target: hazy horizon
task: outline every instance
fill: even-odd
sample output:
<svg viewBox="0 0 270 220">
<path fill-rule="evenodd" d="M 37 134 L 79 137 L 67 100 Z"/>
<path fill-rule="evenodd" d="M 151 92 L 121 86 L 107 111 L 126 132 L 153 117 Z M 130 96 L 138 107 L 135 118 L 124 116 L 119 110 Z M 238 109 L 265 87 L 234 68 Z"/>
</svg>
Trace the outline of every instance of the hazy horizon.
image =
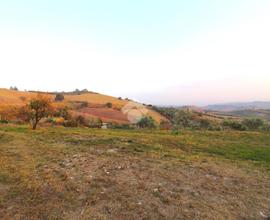
<svg viewBox="0 0 270 220">
<path fill-rule="evenodd" d="M 252 1 L 253 0 L 201 1 L 197 0 L 187 1 L 172 0 L 168 1 L 125 1 L 121 0 L 113 1 L 54 1 L 12 0 L 0 2 L 0 70 L 1 76 L 0 87 L 5 89 L 15 85 L 20 89 L 50 91 L 71 91 L 78 88 L 123 98 L 127 97 L 141 102 L 159 105 L 203 105 L 237 102 L 264 101 L 270 101 L 270 2 L 266 0 Z"/>
</svg>

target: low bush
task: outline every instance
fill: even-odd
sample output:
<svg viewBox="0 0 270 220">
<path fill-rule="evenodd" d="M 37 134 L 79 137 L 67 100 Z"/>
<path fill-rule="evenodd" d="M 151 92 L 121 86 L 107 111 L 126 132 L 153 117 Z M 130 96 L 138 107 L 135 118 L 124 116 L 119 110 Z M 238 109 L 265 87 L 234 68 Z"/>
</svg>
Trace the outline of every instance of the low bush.
<svg viewBox="0 0 270 220">
<path fill-rule="evenodd" d="M 263 127 L 265 124 L 263 120 L 258 118 L 254 118 L 250 119 L 246 119 L 242 122 L 244 126 L 245 125 L 248 129 L 253 130 L 257 130 Z"/>
<path fill-rule="evenodd" d="M 126 129 L 124 130 L 134 129 L 134 127 L 129 124 L 124 124 L 112 123 L 108 123 L 108 128 L 113 129 Z"/>
<path fill-rule="evenodd" d="M 112 106 L 112 103 L 109 102 L 104 105 L 108 108 L 112 108 L 113 104 Z"/>
<path fill-rule="evenodd" d="M 156 124 L 154 120 L 151 116 L 146 116 L 142 118 L 137 122 L 137 124 L 136 125 L 140 128 L 156 128 Z"/>
<path fill-rule="evenodd" d="M 78 127 L 78 124 L 76 120 L 72 119 L 64 121 L 63 126 L 66 127 Z"/>
<path fill-rule="evenodd" d="M 223 122 L 223 126 L 234 130 L 244 131 L 248 130 L 247 126 L 246 126 L 240 122 L 238 121 L 233 121 L 227 120 Z"/>
<path fill-rule="evenodd" d="M 100 118 L 96 119 L 93 118 L 89 120 L 88 125 L 89 128 L 100 128 L 102 126 L 103 122 Z"/>
</svg>

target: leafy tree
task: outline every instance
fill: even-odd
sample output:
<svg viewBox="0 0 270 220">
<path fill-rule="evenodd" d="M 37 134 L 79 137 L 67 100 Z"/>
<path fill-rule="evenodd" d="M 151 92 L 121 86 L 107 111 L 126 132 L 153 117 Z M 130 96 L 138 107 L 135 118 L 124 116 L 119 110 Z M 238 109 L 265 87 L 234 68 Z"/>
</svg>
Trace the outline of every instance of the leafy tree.
<svg viewBox="0 0 270 220">
<path fill-rule="evenodd" d="M 18 88 L 16 86 L 12 87 L 11 85 L 10 90 L 18 91 Z"/>
<path fill-rule="evenodd" d="M 32 126 L 32 129 L 35 130 L 40 120 L 48 116 L 52 109 L 51 102 L 50 98 L 47 96 L 39 93 L 37 96 L 32 98 L 27 105 L 23 108 L 22 113 L 25 114 L 26 120 L 27 118 L 30 122 Z"/>
<path fill-rule="evenodd" d="M 137 123 L 137 126 L 140 128 L 155 128 L 156 126 L 154 119 L 150 116 L 144 116 L 146 117 L 142 117 Z"/>
</svg>

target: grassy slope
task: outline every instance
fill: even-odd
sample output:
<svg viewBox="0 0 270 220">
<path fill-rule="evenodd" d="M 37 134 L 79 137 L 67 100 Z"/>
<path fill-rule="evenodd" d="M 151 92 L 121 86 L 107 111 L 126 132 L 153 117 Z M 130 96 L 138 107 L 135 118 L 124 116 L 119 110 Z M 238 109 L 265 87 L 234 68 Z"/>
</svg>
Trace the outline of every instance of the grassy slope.
<svg viewBox="0 0 270 220">
<path fill-rule="evenodd" d="M 270 137 L 269 133 L 245 132 L 195 132 L 183 131 L 180 135 L 175 135 L 161 131 L 136 131 L 52 128 L 46 130 L 42 129 L 34 132 L 25 127 L 1 126 L 0 131 L 0 219 L 18 218 L 27 219 L 140 219 L 178 219 L 260 219 L 261 214 L 270 215 L 269 199 L 270 195 Z"/>
</svg>

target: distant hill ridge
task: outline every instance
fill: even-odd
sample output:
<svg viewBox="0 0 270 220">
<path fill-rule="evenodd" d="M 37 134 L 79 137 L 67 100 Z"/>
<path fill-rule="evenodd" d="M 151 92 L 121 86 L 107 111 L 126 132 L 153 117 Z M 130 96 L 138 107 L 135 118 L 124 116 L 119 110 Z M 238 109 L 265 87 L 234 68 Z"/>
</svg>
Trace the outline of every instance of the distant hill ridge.
<svg viewBox="0 0 270 220">
<path fill-rule="evenodd" d="M 230 112 L 230 111 L 249 110 L 260 110 L 258 109 L 270 110 L 270 101 L 255 101 L 253 102 L 243 102 L 229 103 L 221 104 L 209 105 L 203 108 L 206 110 L 211 111 L 226 111 Z"/>
</svg>

